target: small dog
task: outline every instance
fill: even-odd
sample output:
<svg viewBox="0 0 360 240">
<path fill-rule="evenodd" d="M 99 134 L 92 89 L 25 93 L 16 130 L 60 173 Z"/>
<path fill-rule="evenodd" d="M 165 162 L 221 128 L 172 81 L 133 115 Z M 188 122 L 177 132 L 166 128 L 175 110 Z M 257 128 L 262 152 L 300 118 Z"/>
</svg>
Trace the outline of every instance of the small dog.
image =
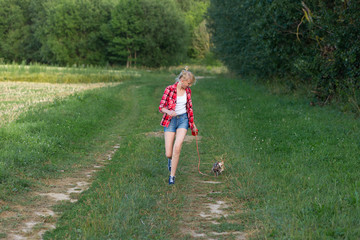
<svg viewBox="0 0 360 240">
<path fill-rule="evenodd" d="M 222 162 L 217 162 L 213 164 L 212 170 L 216 176 L 217 176 L 222 173 L 222 172 L 225 168 L 224 161 L 220 161 Z"/>
</svg>

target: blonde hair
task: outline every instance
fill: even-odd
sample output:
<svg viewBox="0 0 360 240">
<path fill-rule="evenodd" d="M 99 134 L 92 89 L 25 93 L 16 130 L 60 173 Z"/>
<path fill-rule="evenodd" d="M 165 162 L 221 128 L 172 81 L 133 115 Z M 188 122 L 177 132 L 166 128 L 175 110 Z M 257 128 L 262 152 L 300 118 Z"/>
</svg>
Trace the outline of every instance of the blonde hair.
<svg viewBox="0 0 360 240">
<path fill-rule="evenodd" d="M 187 65 L 180 73 L 176 79 L 175 78 L 176 82 L 179 82 L 183 77 L 187 77 L 187 78 L 193 86 L 196 82 L 196 79 L 192 72 L 189 71 Z"/>
</svg>

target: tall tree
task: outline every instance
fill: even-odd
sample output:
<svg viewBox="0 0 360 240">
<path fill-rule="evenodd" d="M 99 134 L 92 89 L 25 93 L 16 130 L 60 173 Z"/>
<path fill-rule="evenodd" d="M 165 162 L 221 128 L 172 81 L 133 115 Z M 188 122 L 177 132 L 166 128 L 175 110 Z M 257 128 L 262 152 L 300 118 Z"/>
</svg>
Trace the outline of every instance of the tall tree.
<svg viewBox="0 0 360 240">
<path fill-rule="evenodd" d="M 209 32 L 206 26 L 206 19 L 205 21 L 207 10 L 210 4 L 210 0 L 177 0 L 177 3 L 185 17 L 186 25 L 190 34 L 190 43 L 187 51 L 187 55 L 191 58 L 203 58 L 209 50 L 210 40 L 209 36 Z"/>
<path fill-rule="evenodd" d="M 109 56 L 111 61 L 121 64 L 126 64 L 127 68 L 131 66 L 133 62 L 136 66 L 137 55 L 145 40 L 144 40 L 142 35 L 144 30 L 143 19 L 144 14 L 143 9 L 139 0 L 128 0 L 119 2 L 111 12 L 111 18 L 107 27 L 102 29 L 104 29 L 103 33 L 105 34 L 109 41 L 108 51 L 110 56 Z"/>
<path fill-rule="evenodd" d="M 183 18 L 173 0 L 121 0 L 113 9 L 110 22 L 103 32 L 109 42 L 108 50 L 112 63 L 119 64 L 127 63 L 129 67 L 132 62 L 151 67 L 166 66 L 176 63 L 186 55 L 186 50 L 188 42 L 188 34 Z"/>
<path fill-rule="evenodd" d="M 246 0 L 211 0 L 211 5 L 209 9 L 209 17 L 212 34 L 212 40 L 215 45 L 215 51 L 224 63 L 233 71 L 245 75 L 256 75 L 267 81 L 280 78 L 284 82 L 290 86 L 295 86 L 289 79 L 294 79 L 313 84 L 316 99 L 326 102 L 335 95 L 343 97 L 354 105 L 358 112 L 360 112 L 360 55 L 359 27 L 360 9 L 360 2 L 344 0 L 340 1 L 307 0 L 301 1 L 275 0 L 260 1 Z"/>
<path fill-rule="evenodd" d="M 19 0 L 0 0 L 0 57 L 7 61 L 13 61 L 20 62 L 30 57 L 31 53 L 29 46 L 31 35 L 29 20 L 30 21 L 27 11 L 29 2 L 28 0 L 21 1 Z"/>
<path fill-rule="evenodd" d="M 45 0 L 0 0 L 0 58 L 9 61 L 15 61 L 19 62 L 23 60 L 27 62 L 36 61 L 49 64 L 71 65 L 76 64 L 89 64 L 104 65 L 108 63 L 124 65 L 138 64 L 153 67 L 175 64 L 184 59 L 189 42 L 189 30 L 186 26 L 184 15 L 176 4 L 174 0 Z"/>
<path fill-rule="evenodd" d="M 104 64 L 106 60 L 104 52 L 106 51 L 106 45 L 101 36 L 101 26 L 107 22 L 109 13 L 107 1 L 77 0 L 63 0 L 55 1 L 51 0 L 46 3 L 46 23 L 41 31 L 42 35 L 41 39 L 42 43 L 42 53 L 50 63 L 71 64 Z"/>
</svg>

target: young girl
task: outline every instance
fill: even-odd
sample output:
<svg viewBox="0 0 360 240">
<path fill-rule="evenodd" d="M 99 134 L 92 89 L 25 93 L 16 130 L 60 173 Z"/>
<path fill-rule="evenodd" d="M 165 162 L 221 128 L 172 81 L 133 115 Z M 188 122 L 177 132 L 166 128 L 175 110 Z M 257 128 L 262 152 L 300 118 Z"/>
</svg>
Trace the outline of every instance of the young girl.
<svg viewBox="0 0 360 240">
<path fill-rule="evenodd" d="M 169 181 L 169 185 L 175 184 L 175 175 L 180 155 L 181 147 L 188 129 L 190 127 L 193 132 L 198 132 L 194 122 L 193 108 L 192 107 L 191 92 L 190 88 L 196 81 L 194 76 L 186 67 L 176 79 L 176 83 L 167 87 L 165 90 L 159 106 L 159 111 L 164 114 L 160 124 L 164 126 L 165 148 L 165 153 L 168 160 L 168 169 L 170 172 Z"/>
</svg>

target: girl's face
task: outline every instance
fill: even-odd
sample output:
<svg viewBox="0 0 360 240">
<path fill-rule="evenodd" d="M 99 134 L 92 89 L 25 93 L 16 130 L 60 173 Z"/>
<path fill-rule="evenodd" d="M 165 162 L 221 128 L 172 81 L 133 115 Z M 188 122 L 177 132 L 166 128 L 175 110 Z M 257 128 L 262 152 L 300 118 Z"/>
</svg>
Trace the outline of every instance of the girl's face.
<svg viewBox="0 0 360 240">
<path fill-rule="evenodd" d="M 181 87 L 184 89 L 188 88 L 186 87 L 191 87 L 192 85 L 192 84 L 189 78 L 185 76 L 181 78 Z"/>
</svg>

